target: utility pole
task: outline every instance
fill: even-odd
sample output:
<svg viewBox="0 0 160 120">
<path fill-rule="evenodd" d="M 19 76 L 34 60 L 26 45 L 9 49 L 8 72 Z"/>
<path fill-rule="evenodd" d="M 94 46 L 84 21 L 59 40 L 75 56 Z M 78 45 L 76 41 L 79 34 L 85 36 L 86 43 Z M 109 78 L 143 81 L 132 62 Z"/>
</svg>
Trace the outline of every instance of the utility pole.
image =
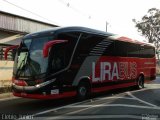
<svg viewBox="0 0 160 120">
<path fill-rule="evenodd" d="M 106 20 L 106 33 L 108 30 L 108 24 L 109 24 Z"/>
</svg>

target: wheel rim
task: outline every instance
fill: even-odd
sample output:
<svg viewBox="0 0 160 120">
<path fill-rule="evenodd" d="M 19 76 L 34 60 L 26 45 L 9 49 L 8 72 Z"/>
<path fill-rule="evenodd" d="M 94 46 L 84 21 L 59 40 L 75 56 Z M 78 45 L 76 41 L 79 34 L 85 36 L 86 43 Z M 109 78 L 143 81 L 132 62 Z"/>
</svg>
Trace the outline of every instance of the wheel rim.
<svg viewBox="0 0 160 120">
<path fill-rule="evenodd" d="M 86 96 L 87 91 L 85 87 L 86 86 L 82 86 L 79 88 L 79 92 L 81 96 Z"/>
<path fill-rule="evenodd" d="M 142 77 L 139 77 L 138 84 L 139 88 L 143 88 L 144 86 L 143 82 Z"/>
</svg>

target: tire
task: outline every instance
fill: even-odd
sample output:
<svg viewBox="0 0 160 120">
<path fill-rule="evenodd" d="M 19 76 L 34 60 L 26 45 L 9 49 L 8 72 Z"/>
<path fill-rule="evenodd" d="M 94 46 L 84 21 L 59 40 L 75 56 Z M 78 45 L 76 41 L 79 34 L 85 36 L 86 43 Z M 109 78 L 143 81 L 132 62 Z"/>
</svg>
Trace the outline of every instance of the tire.
<svg viewBox="0 0 160 120">
<path fill-rule="evenodd" d="M 144 88 L 144 77 L 142 75 L 138 77 L 137 84 L 138 89 L 140 89 Z"/>
<path fill-rule="evenodd" d="M 90 87 L 88 83 L 86 82 L 80 82 L 79 86 L 78 84 L 77 93 L 77 100 L 80 101 L 87 99 L 90 95 Z"/>
</svg>

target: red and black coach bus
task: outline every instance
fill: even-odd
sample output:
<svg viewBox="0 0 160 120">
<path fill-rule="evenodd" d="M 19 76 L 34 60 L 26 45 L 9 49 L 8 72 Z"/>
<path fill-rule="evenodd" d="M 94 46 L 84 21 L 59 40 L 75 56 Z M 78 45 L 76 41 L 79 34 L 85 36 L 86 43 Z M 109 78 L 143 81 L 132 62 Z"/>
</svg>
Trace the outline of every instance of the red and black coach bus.
<svg viewBox="0 0 160 120">
<path fill-rule="evenodd" d="M 146 81 L 154 80 L 156 76 L 155 49 L 153 45 L 137 41 L 126 37 L 122 37 L 112 34 L 100 31 L 82 27 L 59 27 L 51 30 L 39 32 L 31 34 L 26 35 L 19 46 L 15 46 L 9 47 L 6 51 L 5 56 L 7 59 L 7 53 L 8 51 L 17 47 L 17 52 L 15 58 L 13 74 L 13 95 L 21 97 L 42 99 L 59 98 L 75 96 L 81 99 L 83 99 L 90 95 L 90 93 L 100 92 L 108 90 L 132 86 L 137 86 L 143 88 Z"/>
</svg>

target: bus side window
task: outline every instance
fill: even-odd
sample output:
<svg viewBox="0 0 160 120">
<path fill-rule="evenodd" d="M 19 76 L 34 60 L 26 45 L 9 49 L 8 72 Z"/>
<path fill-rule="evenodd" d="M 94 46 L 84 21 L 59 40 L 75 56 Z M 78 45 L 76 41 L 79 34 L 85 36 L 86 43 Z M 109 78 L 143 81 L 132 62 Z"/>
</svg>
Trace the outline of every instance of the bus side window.
<svg viewBox="0 0 160 120">
<path fill-rule="evenodd" d="M 147 46 L 143 45 L 145 46 L 140 46 L 140 56 L 143 58 L 151 58 L 155 56 L 155 51 L 154 47 L 148 46 Z"/>
<path fill-rule="evenodd" d="M 56 72 L 64 67 L 64 61 L 63 56 L 64 52 L 61 50 L 63 47 L 63 46 L 59 44 L 60 45 L 55 45 L 52 49 L 51 47 L 50 54 L 50 58 L 51 62 L 48 63 L 50 63 L 49 67 L 50 66 L 52 71 L 55 72 Z"/>
<path fill-rule="evenodd" d="M 98 48 L 96 49 L 93 48 L 101 42 L 101 41 L 105 39 L 105 37 L 100 35 L 87 33 L 83 33 L 83 34 L 79 42 L 77 49 L 77 53 L 80 53 L 76 55 L 78 55 L 78 58 L 79 56 L 81 60 L 90 55 L 91 51 L 94 53 L 91 55 L 97 55 L 99 49 Z"/>
<path fill-rule="evenodd" d="M 126 57 L 127 57 L 127 42 L 119 41 L 115 41 L 115 56 Z"/>
<path fill-rule="evenodd" d="M 50 67 L 52 72 L 56 72 L 63 69 L 67 67 L 71 60 L 71 57 L 73 53 L 74 49 L 75 46 L 78 38 L 80 34 L 77 32 L 66 32 L 58 34 L 57 35 L 55 38 L 55 39 L 60 40 L 67 40 L 67 42 L 65 43 L 58 44 L 56 45 L 52 48 L 50 54 L 51 52 L 50 59 L 50 63 L 49 61 L 50 65 L 49 65 Z"/>
<path fill-rule="evenodd" d="M 106 42 L 103 44 L 107 44 L 105 45 L 106 47 L 105 51 L 103 55 L 108 56 L 115 56 L 115 42 L 116 41 L 112 40 L 106 38 Z"/>
<path fill-rule="evenodd" d="M 127 48 L 127 56 L 130 57 L 139 57 L 140 56 L 139 53 L 139 45 L 132 43 L 128 43 Z"/>
</svg>

